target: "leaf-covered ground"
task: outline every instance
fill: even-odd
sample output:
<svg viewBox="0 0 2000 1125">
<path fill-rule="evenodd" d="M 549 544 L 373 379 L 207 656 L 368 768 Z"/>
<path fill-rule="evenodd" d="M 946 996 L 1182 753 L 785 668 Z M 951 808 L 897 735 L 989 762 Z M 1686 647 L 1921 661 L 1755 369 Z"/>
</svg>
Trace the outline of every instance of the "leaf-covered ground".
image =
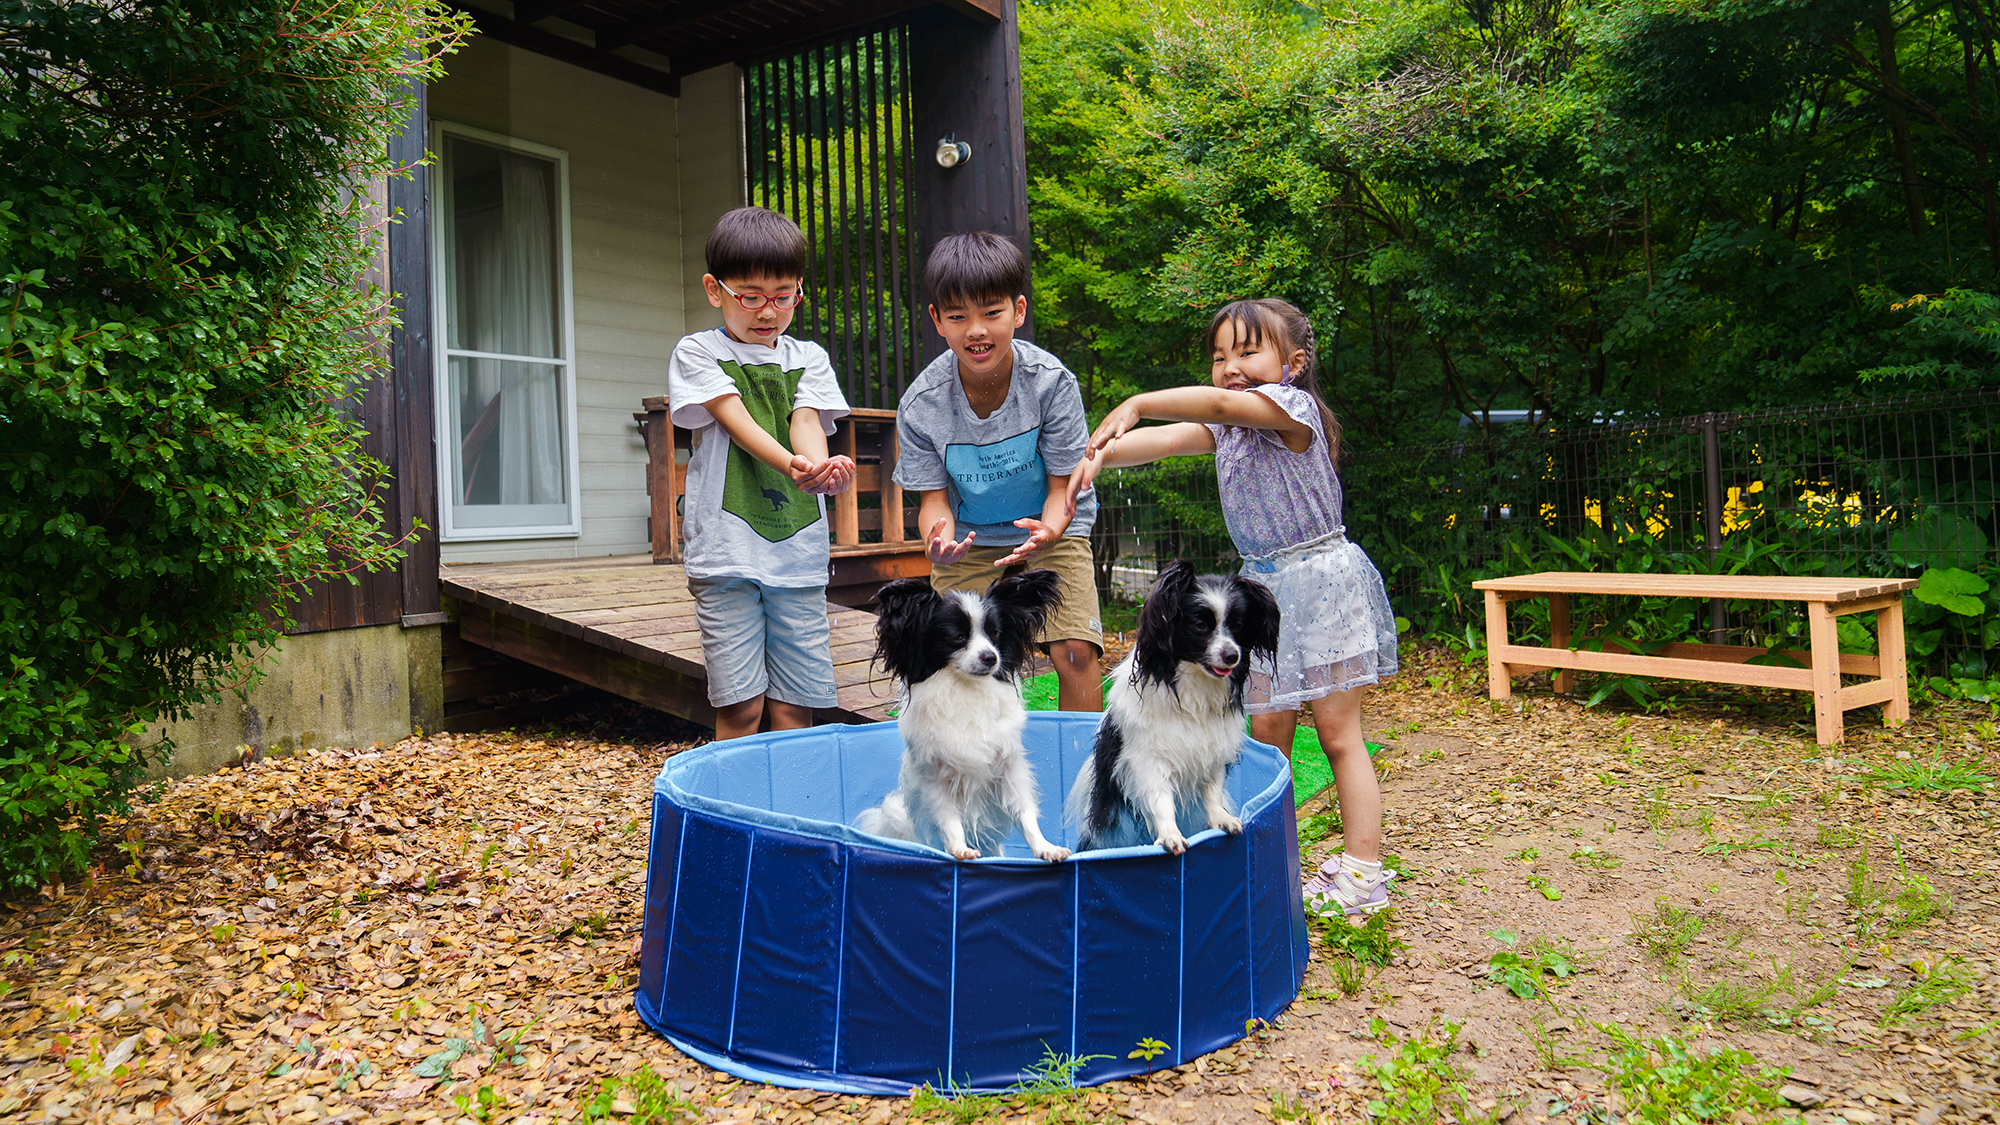
<svg viewBox="0 0 2000 1125">
<path fill-rule="evenodd" d="M 1855 714 L 1845 748 L 1812 746 L 1803 696 L 1693 695 L 1667 714 L 1591 711 L 1540 692 L 1496 708 L 1482 697 L 1483 671 L 1423 653 L 1368 708 L 1369 736 L 1391 747 L 1380 759 L 1401 896 L 1384 934 L 1320 931 L 1305 994 L 1279 1021 L 1235 1047 L 1142 1082 L 948 1107 L 931 1099 L 857 1099 L 741 1084 L 691 1062 L 639 1025 L 630 1005 L 653 773 L 697 731 L 636 719 L 529 734 L 416 737 L 392 747 L 317 752 L 164 785 L 113 833 L 95 879 L 0 908 L 0 1121 L 561 1121 L 582 1118 L 606 1080 L 652 1072 L 677 1085 L 702 1121 L 1018 1121 L 1509 1120 L 1517 1124 L 1638 1119 L 1676 1099 L 1695 1116 L 1780 1118 L 1798 1111 L 1755 1103 L 1783 1086 L 1811 1122 L 2000 1120 L 2000 782 L 1993 714 L 1925 708 L 1899 733 Z M 657 1104 L 629 1089 L 600 1103 L 615 1119 Z M 1713 1061 L 1725 1046 L 1749 1053 L 1740 1066 Z M 1333 826 L 1307 816 L 1308 837 Z"/>
</svg>

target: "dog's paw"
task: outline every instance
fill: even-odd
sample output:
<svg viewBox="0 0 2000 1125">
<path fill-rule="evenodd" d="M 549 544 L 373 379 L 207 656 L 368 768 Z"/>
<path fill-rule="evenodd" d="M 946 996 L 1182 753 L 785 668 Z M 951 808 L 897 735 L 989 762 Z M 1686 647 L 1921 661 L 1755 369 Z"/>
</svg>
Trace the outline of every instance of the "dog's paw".
<svg viewBox="0 0 2000 1125">
<path fill-rule="evenodd" d="M 956 858 L 962 860 L 970 860 L 978 858 L 980 854 L 978 850 L 968 847 L 950 849 L 950 853 Z"/>
<path fill-rule="evenodd" d="M 1241 834 L 1243 827 L 1242 822 L 1236 816 L 1226 815 L 1211 817 L 1209 821 L 1209 827 L 1221 830 L 1228 834 Z"/>
<path fill-rule="evenodd" d="M 1035 853 L 1038 858 L 1050 862 L 1058 862 L 1068 859 L 1071 853 L 1069 849 L 1053 845 L 1046 845 L 1036 849 Z"/>
<path fill-rule="evenodd" d="M 1187 840 L 1176 831 L 1170 831 L 1161 835 L 1156 839 L 1155 843 L 1170 853 L 1177 855 L 1184 853 L 1187 847 Z"/>
</svg>

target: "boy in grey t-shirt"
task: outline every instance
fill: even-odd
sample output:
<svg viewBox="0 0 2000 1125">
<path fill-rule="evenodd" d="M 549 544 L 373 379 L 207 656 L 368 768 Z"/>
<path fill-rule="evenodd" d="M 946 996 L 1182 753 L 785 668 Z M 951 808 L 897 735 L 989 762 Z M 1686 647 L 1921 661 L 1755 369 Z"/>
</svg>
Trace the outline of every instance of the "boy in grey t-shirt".
<svg viewBox="0 0 2000 1125">
<path fill-rule="evenodd" d="M 722 216 L 706 242 L 706 294 L 723 312 L 724 327 L 683 337 L 672 354 L 667 372 L 672 423 L 695 431 L 685 495 L 685 571 L 695 607 L 718 739 L 812 725 L 812 709 L 837 705 L 825 595 L 830 551 L 823 496 L 846 490 L 856 471 L 849 457 L 828 455 L 827 437 L 848 408 L 824 348 L 784 334 L 801 299 L 807 249 L 803 233 L 783 214 L 748 206 Z"/>
<path fill-rule="evenodd" d="M 921 495 L 919 526 L 925 533 L 934 589 L 983 591 L 1000 576 L 1028 569 L 1051 569 L 1062 579 L 1062 593 L 1039 639 L 1057 671 L 1061 710 L 1102 710 L 1102 636 L 1089 535 L 1098 508 L 1094 492 L 1079 497 L 1073 518 L 1067 506 L 1067 477 L 1082 458 L 1090 434 L 1077 380 L 1054 356 L 1012 335 L 1026 320 L 1027 259 L 1013 242 L 985 231 L 946 237 L 931 251 L 924 273 L 930 316 L 951 349 L 927 366 L 901 398 L 897 414 L 900 455 L 893 479 Z"/>
</svg>

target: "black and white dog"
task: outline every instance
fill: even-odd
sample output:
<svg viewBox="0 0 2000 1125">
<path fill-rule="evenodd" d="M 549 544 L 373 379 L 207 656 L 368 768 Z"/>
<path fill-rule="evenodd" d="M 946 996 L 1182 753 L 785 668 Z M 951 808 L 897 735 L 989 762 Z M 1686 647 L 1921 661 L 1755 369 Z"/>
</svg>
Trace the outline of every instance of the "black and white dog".
<svg viewBox="0 0 2000 1125">
<path fill-rule="evenodd" d="M 878 594 L 878 658 L 903 684 L 899 728 L 904 746 L 897 788 L 878 806 L 857 816 L 855 827 L 872 834 L 935 844 L 960 860 L 997 850 L 1017 820 L 1034 855 L 1050 862 L 1067 858 L 1069 850 L 1051 844 L 1039 831 L 1037 788 L 1021 741 L 1027 717 L 1017 682 L 1031 647 L 1057 597 L 1059 577 L 1049 570 L 1033 570 L 996 581 L 984 596 L 967 592 L 935 593 L 926 578 L 901 579 L 883 586 Z"/>
<path fill-rule="evenodd" d="M 1226 771 L 1240 756 L 1245 724 L 1244 693 L 1253 653 L 1275 654 L 1280 610 L 1267 587 L 1240 577 L 1198 576 L 1186 561 L 1176 560 L 1164 566 L 1142 609 L 1134 651 L 1114 671 L 1093 754 L 1086 760 L 1069 796 L 1068 815 L 1078 825 L 1077 850 L 1142 845 L 1149 840 L 1177 855 L 1188 845 L 1181 825 L 1200 822 L 1232 834 L 1243 828 L 1225 788 Z"/>
</svg>

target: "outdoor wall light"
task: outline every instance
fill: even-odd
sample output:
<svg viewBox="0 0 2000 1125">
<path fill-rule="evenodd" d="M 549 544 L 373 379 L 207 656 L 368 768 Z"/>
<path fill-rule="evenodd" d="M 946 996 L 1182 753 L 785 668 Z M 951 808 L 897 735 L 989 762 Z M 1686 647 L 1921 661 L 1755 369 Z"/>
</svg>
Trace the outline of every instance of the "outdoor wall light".
<svg viewBox="0 0 2000 1125">
<path fill-rule="evenodd" d="M 935 152 L 935 160 L 941 168 L 950 169 L 968 162 L 972 153 L 971 147 L 968 143 L 956 141 L 953 135 L 948 135 L 938 142 Z"/>
</svg>

